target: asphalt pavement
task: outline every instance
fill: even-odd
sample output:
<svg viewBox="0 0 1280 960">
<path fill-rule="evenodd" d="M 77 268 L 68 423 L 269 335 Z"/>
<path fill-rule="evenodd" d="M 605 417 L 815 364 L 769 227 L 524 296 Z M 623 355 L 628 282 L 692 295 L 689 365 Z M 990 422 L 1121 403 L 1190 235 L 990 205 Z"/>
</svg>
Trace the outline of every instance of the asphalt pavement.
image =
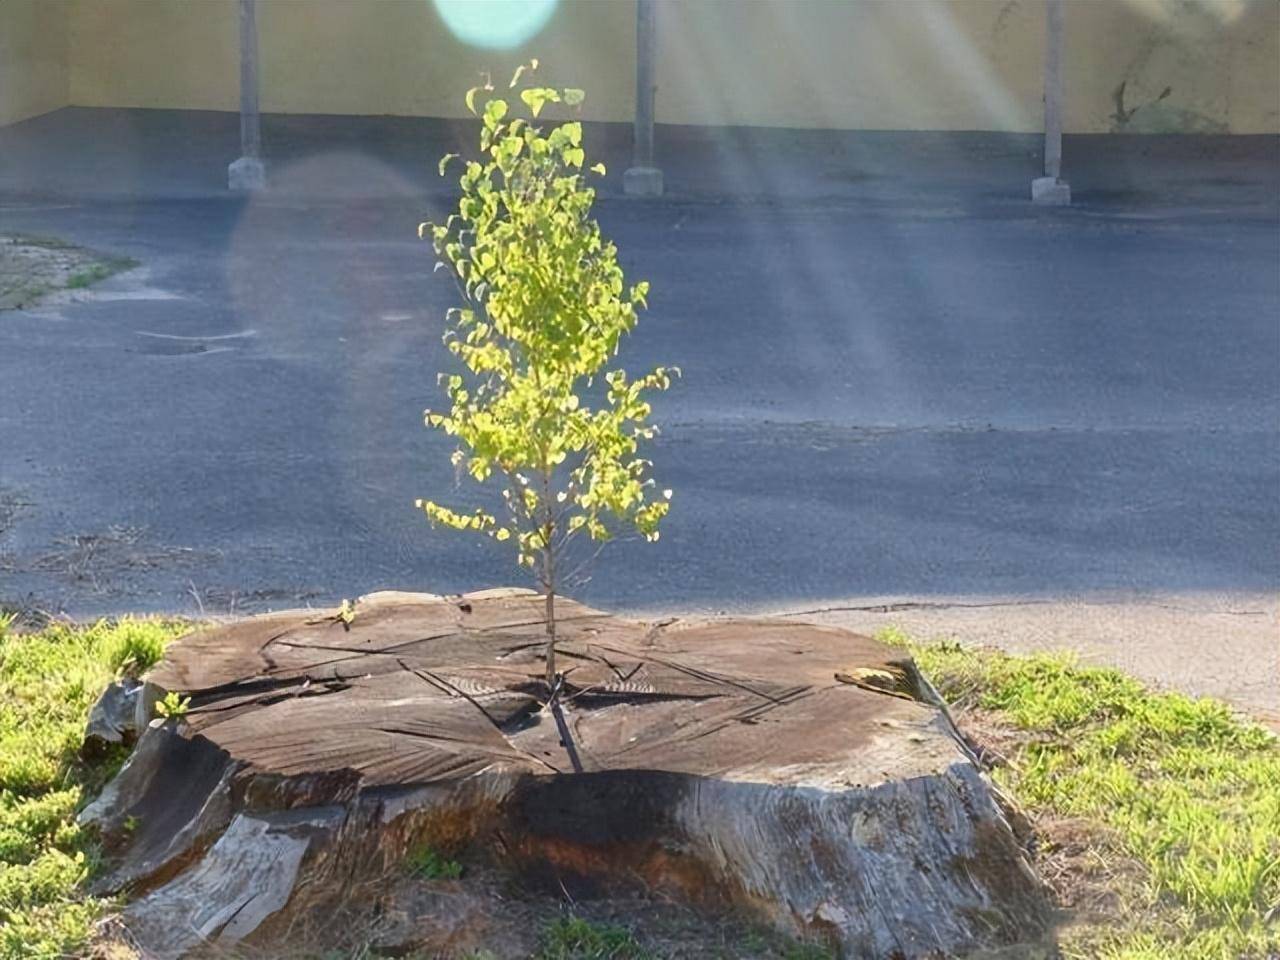
<svg viewBox="0 0 1280 960">
<path fill-rule="evenodd" d="M 670 132 L 667 200 L 636 203 L 615 194 L 626 155 L 616 129 L 597 131 L 612 170 L 597 211 L 631 278 L 651 280 L 650 308 L 618 359 L 631 370 L 677 363 L 685 375 L 656 405 L 655 476 L 676 493 L 660 542 L 612 544 L 575 594 L 596 606 L 634 613 L 800 612 L 865 628 L 890 623 L 1019 648 L 1070 647 L 1168 685 L 1225 696 L 1263 716 L 1280 717 L 1280 152 L 1277 138 L 1186 138 L 1159 155 L 1160 138 L 1080 139 L 1076 208 L 1037 210 L 1024 197 L 1037 163 L 1032 139 L 749 133 Z M 422 410 L 440 399 L 434 375 L 451 364 L 439 341 L 453 286 L 437 275 L 416 224 L 447 212 L 450 196 L 422 170 L 462 136 L 455 125 L 395 125 L 333 141 L 338 120 L 318 121 L 309 139 L 276 130 L 275 190 L 246 200 L 222 192 L 227 117 L 128 111 L 67 111 L 0 131 L 0 232 L 48 235 L 139 261 L 139 268 L 30 309 L 0 313 L 0 601 L 82 616 L 137 611 L 224 614 L 329 602 L 385 587 L 450 593 L 521 580 L 501 547 L 430 527 L 412 505 L 417 496 L 469 503 L 448 461 L 449 441 L 423 428 Z M 96 136 L 126 126 L 132 138 Z"/>
</svg>

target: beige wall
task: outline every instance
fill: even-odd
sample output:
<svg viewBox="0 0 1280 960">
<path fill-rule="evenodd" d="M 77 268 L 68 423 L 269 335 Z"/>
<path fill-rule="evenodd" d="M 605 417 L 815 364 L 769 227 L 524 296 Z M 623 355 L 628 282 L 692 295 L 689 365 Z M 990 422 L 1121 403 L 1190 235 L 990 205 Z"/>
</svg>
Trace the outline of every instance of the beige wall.
<svg viewBox="0 0 1280 960">
<path fill-rule="evenodd" d="M 1032 131 L 1040 129 L 1044 0 L 659 0 L 659 122 L 885 129 L 966 129 Z M 430 0 L 259 0 L 262 108 L 267 111 L 455 116 L 462 114 L 461 94 L 486 67 L 501 81 L 516 63 L 536 55 L 548 65 L 547 80 L 588 88 L 587 118 L 630 120 L 634 78 L 634 3 L 630 0 L 563 0 L 542 33 L 522 48 L 499 53 L 471 48 L 449 35 Z M 1280 0 L 1067 0 L 1067 129 L 1072 132 L 1135 131 L 1280 132 Z M 61 104 L 235 110 L 237 99 L 237 0 L 0 0 L 0 45 L 27 51 L 3 58 L 5 105 L 9 119 Z"/>
<path fill-rule="evenodd" d="M 629 115 L 634 89 L 634 6 L 627 0 L 569 0 L 561 4 L 532 44 L 510 51 L 477 50 L 452 38 L 429 0 L 259 0 L 260 107 L 267 112 L 465 116 L 463 95 L 485 69 L 504 85 L 517 64 L 536 56 L 546 63 L 546 81 L 590 87 L 586 115 L 589 119 L 622 119 Z M 231 110 L 238 109 L 238 33 L 236 0 L 74 0 L 71 31 L 72 45 L 71 97 L 74 104 L 91 106 L 174 107 Z"/>
<path fill-rule="evenodd" d="M 732 124 L 879 129 L 972 129 L 1033 130 L 1039 125 L 1043 8 L 1031 3 L 1014 3 L 1002 17 L 1000 2 L 932 2 L 779 2 L 730 4 L 716 0 L 669 0 L 662 8 L 659 50 L 659 119 L 681 123 L 708 123 L 715 117 Z"/>
<path fill-rule="evenodd" d="M 0 126 L 68 105 L 68 67 L 67 6 L 64 0 L 0 0 Z"/>
<path fill-rule="evenodd" d="M 1067 50 L 1086 54 L 1070 61 L 1066 123 L 1071 130 L 1086 131 L 1280 133 L 1280 0 L 1071 0 L 1067 6 Z"/>
<path fill-rule="evenodd" d="M 238 110 L 238 49 L 237 6 L 235 0 L 72 0 L 69 34 L 70 46 L 70 98 L 73 105 Z"/>
<path fill-rule="evenodd" d="M 662 0 L 659 9 L 659 120 L 678 123 L 725 123 L 872 129 L 936 129 L 1034 131 L 1041 129 L 1045 0 L 783 0 Z M 1138 131 L 1280 133 L 1280 0 L 1068 0 L 1066 7 L 1066 126 L 1069 132 Z M 1116 110 L 1117 89 L 1124 83 L 1124 110 Z"/>
<path fill-rule="evenodd" d="M 619 119 L 629 117 L 634 89 L 634 9 L 631 3 L 608 0 L 577 0 L 562 2 L 534 42 L 512 51 L 477 50 L 454 39 L 439 19 L 430 0 L 383 0 L 372 5 L 339 0 L 303 3 L 276 0 L 263 6 L 259 37 L 263 47 L 263 109 L 292 112 L 373 113 L 440 116 L 466 116 L 463 95 L 488 70 L 496 83 L 504 88 L 516 66 L 536 56 L 546 65 L 539 73 L 545 82 L 589 88 L 585 114 L 592 119 Z"/>
</svg>

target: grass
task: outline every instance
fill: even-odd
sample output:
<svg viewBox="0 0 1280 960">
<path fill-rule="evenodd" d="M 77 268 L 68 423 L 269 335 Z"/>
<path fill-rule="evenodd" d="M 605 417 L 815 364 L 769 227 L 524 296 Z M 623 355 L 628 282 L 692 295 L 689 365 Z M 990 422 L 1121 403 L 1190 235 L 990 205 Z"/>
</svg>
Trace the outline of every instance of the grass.
<svg viewBox="0 0 1280 960">
<path fill-rule="evenodd" d="M 537 960 L 659 960 L 654 955 L 645 950 L 626 928 L 610 924 L 593 923 L 578 917 L 565 917 L 550 923 L 544 930 Z"/>
<path fill-rule="evenodd" d="M 65 283 L 66 289 L 81 289 L 86 288 L 92 284 L 108 277 L 117 271 L 107 263 L 100 262 L 93 264 L 86 269 L 75 272 L 68 277 Z"/>
<path fill-rule="evenodd" d="M 406 858 L 406 867 L 411 874 L 423 880 L 457 879 L 461 877 L 463 872 L 462 866 L 458 861 L 446 858 L 433 848 L 428 846 L 411 851 Z"/>
<path fill-rule="evenodd" d="M 642 937 L 625 926 L 570 915 L 559 918 L 544 926 L 538 951 L 530 960 L 661 960 L 666 954 L 644 946 Z M 737 960 L 748 957 L 758 960 L 834 960 L 834 954 L 825 946 L 797 941 L 769 930 L 746 931 L 733 942 L 716 945 L 705 940 L 699 943 L 698 956 L 714 956 L 721 960 Z M 687 956 L 688 943 L 676 951 L 682 956 Z"/>
<path fill-rule="evenodd" d="M 124 758 L 119 750 L 88 764 L 80 758 L 80 749 L 86 714 L 104 687 L 120 674 L 140 672 L 158 659 L 166 643 L 186 628 L 180 623 L 129 619 L 77 628 L 56 622 L 35 634 L 13 633 L 8 619 L 0 619 L 0 959 L 11 960 L 74 955 L 107 905 L 77 892 L 98 861 L 95 841 L 76 825 L 73 817 L 86 798 L 96 792 Z"/>
<path fill-rule="evenodd" d="M 65 289 L 83 289 L 123 271 L 129 270 L 139 266 L 139 261 L 130 257 L 114 256 L 102 256 L 99 260 L 72 274 L 66 280 Z"/>
<path fill-rule="evenodd" d="M 1240 719 L 1219 701 L 1151 691 L 1118 670 L 1081 666 L 1064 655 L 1014 656 L 965 648 L 953 643 L 918 644 L 894 630 L 881 638 L 910 648 L 920 666 L 954 707 L 962 727 L 964 710 L 978 706 L 1019 734 L 1014 755 L 995 775 L 1035 818 L 1077 818 L 1096 824 L 1113 842 L 1094 851 L 1098 858 L 1127 858 L 1139 866 L 1138 879 L 1120 884 L 1121 922 L 1085 925 L 1064 934 L 1063 956 L 1094 960 L 1153 960 L 1175 956 L 1187 960 L 1234 960 L 1275 957 L 1280 950 L 1280 747 L 1270 731 Z"/>
</svg>

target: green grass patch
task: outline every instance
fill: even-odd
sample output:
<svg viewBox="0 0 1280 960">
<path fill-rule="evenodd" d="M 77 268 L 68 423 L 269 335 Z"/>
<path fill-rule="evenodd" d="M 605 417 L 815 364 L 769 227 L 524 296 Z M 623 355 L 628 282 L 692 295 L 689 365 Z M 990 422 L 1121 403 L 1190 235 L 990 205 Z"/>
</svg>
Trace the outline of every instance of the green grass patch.
<svg viewBox="0 0 1280 960">
<path fill-rule="evenodd" d="M 183 623 L 128 619 L 79 627 L 56 623 L 34 634 L 12 632 L 9 621 L 0 619 L 0 959 L 11 960 L 74 955 L 107 905 L 78 892 L 97 864 L 98 851 L 93 839 L 75 824 L 75 813 L 116 769 L 124 756 L 118 751 L 89 764 L 80 758 L 83 730 L 90 708 L 106 685 L 120 674 L 141 672 L 155 662 L 170 639 L 189 628 Z"/>
<path fill-rule="evenodd" d="M 412 875 L 424 880 L 459 879 L 463 873 L 462 865 L 457 861 L 445 857 L 432 847 L 427 846 L 411 851 L 406 858 L 406 867 Z"/>
<path fill-rule="evenodd" d="M 82 289 L 111 275 L 113 271 L 106 263 L 97 263 L 85 269 L 75 272 L 68 277 L 65 285 L 67 289 Z"/>
<path fill-rule="evenodd" d="M 126 257 L 105 257 L 68 276 L 65 283 L 65 289 L 83 289 L 123 271 L 134 268 L 139 265 L 137 260 Z"/>
<path fill-rule="evenodd" d="M 643 948 L 628 929 L 612 924 L 594 923 L 579 917 L 565 917 L 549 923 L 544 930 L 537 960 L 659 960 Z"/>
<path fill-rule="evenodd" d="M 1188 960 L 1235 960 L 1275 956 L 1280 949 L 1280 746 L 1272 732 L 1238 717 L 1218 700 L 1152 691 L 1115 669 L 1082 666 L 1066 655 L 1014 656 L 947 643 L 920 644 L 891 629 L 881 639 L 909 647 L 921 668 L 961 716 L 965 707 L 982 707 L 1024 735 L 1010 765 L 995 774 L 1031 814 L 1091 820 L 1115 836 L 1121 853 L 1142 865 L 1146 880 L 1121 892 L 1131 921 L 1107 929 L 1083 928 L 1068 933 L 1064 956 L 1108 960 L 1179 957 Z"/>
</svg>

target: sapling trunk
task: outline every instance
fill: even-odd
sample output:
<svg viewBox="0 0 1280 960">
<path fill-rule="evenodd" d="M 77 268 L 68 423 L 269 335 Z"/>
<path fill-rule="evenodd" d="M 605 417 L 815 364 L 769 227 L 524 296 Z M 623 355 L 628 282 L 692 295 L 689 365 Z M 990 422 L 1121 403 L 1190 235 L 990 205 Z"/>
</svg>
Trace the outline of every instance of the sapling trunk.
<svg viewBox="0 0 1280 960">
<path fill-rule="evenodd" d="M 556 662 L 555 592 L 553 585 L 548 584 L 546 588 L 545 603 L 546 630 L 547 634 L 546 658 L 546 681 L 549 691 L 554 689 L 557 675 Z"/>
<path fill-rule="evenodd" d="M 556 629 L 555 614 L 556 566 L 552 540 L 554 533 L 554 520 L 549 516 L 544 528 L 545 536 L 545 544 L 543 548 L 543 584 L 545 592 L 545 627 L 547 635 L 546 657 L 546 679 L 549 695 L 555 688 L 557 675 L 556 664 Z M 545 481 L 543 488 L 549 490 L 549 481 Z"/>
</svg>

